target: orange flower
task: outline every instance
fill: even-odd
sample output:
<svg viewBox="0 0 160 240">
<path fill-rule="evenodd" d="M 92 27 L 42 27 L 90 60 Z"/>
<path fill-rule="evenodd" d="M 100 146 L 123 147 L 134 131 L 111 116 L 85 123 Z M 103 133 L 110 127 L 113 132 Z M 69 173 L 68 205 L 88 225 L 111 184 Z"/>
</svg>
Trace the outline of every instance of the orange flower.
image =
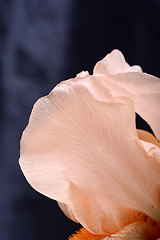
<svg viewBox="0 0 160 240">
<path fill-rule="evenodd" d="M 62 82 L 55 87 L 48 96 L 39 99 L 33 108 L 29 123 L 22 136 L 20 163 L 24 175 L 33 188 L 45 195 L 57 201 L 65 214 L 73 220 L 79 222 L 85 229 L 70 239 L 157 239 L 160 235 L 160 152 L 158 139 L 160 139 L 160 113 L 159 109 L 160 97 L 160 79 L 142 72 L 139 66 L 130 67 L 125 61 L 124 57 L 117 49 L 95 65 L 93 76 L 84 71 L 75 78 Z M 157 138 L 142 130 L 136 130 L 135 121 L 135 111 L 151 126 Z"/>
</svg>

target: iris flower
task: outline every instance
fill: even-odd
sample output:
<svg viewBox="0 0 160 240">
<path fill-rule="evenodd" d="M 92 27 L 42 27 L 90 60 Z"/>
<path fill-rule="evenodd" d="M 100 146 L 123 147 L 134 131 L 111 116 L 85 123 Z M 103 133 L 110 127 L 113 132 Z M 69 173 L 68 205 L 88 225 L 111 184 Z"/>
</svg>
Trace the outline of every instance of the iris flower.
<svg viewBox="0 0 160 240">
<path fill-rule="evenodd" d="M 160 97 L 160 79 L 151 75 L 144 73 L 139 66 L 129 66 L 120 51 L 114 50 L 101 61 L 96 64 L 92 76 L 87 72 L 82 72 L 74 78 L 60 83 L 51 91 L 49 95 L 38 100 L 33 107 L 29 122 L 22 136 L 21 143 L 20 166 L 27 180 L 33 188 L 48 197 L 57 201 L 64 212 L 69 218 L 81 224 L 83 228 L 69 239 L 118 239 L 158 239 L 160 235 L 160 151 L 159 147 L 160 131 L 160 113 L 159 109 Z M 135 118 L 137 112 L 150 126 L 156 137 L 145 131 L 136 129 Z"/>
</svg>

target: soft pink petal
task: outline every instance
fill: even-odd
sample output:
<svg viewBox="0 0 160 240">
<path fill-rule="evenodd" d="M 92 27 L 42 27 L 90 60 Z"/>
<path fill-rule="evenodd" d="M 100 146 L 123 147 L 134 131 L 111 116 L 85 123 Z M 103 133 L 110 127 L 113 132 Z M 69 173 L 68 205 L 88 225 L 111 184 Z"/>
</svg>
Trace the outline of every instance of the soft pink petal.
<svg viewBox="0 0 160 240">
<path fill-rule="evenodd" d="M 96 64 L 94 70 L 94 74 L 97 74 L 110 75 L 125 72 L 142 72 L 142 70 L 140 66 L 134 65 L 136 66 L 131 66 L 126 62 L 124 57 L 122 53 L 119 50 L 115 49 L 103 59 Z"/>
<path fill-rule="evenodd" d="M 79 73 L 75 76 L 78 78 L 79 76 L 79 78 L 83 78 L 89 75 L 89 72 L 87 71 L 83 71 Z"/>
<path fill-rule="evenodd" d="M 136 111 L 144 120 L 148 122 L 155 134 L 160 141 L 160 83 L 160 79 L 148 74 L 142 73 L 142 69 L 138 66 L 129 66 L 121 52 L 116 49 L 109 54 L 102 60 L 95 65 L 94 71 L 94 75 L 104 75 L 110 77 L 106 81 L 106 85 L 111 88 L 112 92 L 115 96 L 126 96 L 131 97 L 134 102 Z"/>
<path fill-rule="evenodd" d="M 117 231 L 131 223 L 142 220 L 146 214 L 160 222 L 160 174 L 150 163 L 150 157 L 137 135 L 135 127 L 135 114 L 132 101 L 127 98 L 119 97 L 113 97 L 108 88 L 104 88 L 104 80 L 88 76 L 82 79 L 78 78 L 63 82 L 56 87 L 48 96 L 40 99 L 35 105 L 32 112 L 29 124 L 23 134 L 21 142 L 21 152 L 20 163 L 22 170 L 30 184 L 38 191 L 49 197 L 65 204 L 76 220 L 84 226 L 89 231 L 96 234 L 110 234 Z"/>
<path fill-rule="evenodd" d="M 160 85 L 160 79 L 148 74 L 135 72 L 130 72 L 126 73 L 121 73 L 117 74 L 107 77 L 104 76 L 98 77 L 104 80 L 104 86 L 110 89 L 111 93 L 115 96 L 125 96 L 130 98 L 133 100 L 135 107 L 135 111 L 150 125 L 158 140 L 160 140 Z"/>
<path fill-rule="evenodd" d="M 160 144 L 157 140 L 152 134 L 145 131 L 143 130 L 139 130 L 138 128 L 137 132 L 138 136 L 141 140 L 141 142 L 146 152 L 149 157 L 149 161 L 152 167 L 155 168 L 160 174 Z"/>
</svg>

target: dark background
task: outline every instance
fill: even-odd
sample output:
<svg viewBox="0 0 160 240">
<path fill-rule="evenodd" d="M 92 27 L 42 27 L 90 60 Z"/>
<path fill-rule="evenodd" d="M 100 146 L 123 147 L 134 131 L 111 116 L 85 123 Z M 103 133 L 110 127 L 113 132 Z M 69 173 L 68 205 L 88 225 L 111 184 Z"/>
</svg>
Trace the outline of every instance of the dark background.
<svg viewBox="0 0 160 240">
<path fill-rule="evenodd" d="M 116 48 L 122 51 L 129 64 L 139 64 L 143 70 L 156 76 L 160 76 L 160 0 L 136 0 L 132 1 L 126 0 L 97 0 L 99 1 L 76 0 L 0 0 L 0 240 L 40 240 L 49 239 L 64 240 L 80 226 L 68 219 L 59 208 L 56 202 L 45 197 L 33 190 L 26 181 L 19 167 L 18 161 L 19 155 L 19 143 L 22 132 L 26 125 L 34 102 L 40 97 L 49 93 L 54 86 L 60 81 L 74 76 L 79 72 L 83 70 L 88 70 L 91 74 L 95 63 L 111 51 Z M 137 126 L 143 128 L 148 128 L 147 124 L 138 117 Z"/>
</svg>

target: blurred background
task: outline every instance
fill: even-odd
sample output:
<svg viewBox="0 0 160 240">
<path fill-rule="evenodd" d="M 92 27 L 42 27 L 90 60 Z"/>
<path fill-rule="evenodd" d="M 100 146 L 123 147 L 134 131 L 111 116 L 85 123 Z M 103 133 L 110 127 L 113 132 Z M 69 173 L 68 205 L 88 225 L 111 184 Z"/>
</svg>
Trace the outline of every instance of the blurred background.
<svg viewBox="0 0 160 240">
<path fill-rule="evenodd" d="M 125 57 L 130 65 L 139 64 L 145 72 L 160 77 L 160 0 L 136 0 L 132 1 L 124 0 L 100 0 L 94 1 L 84 0 L 0 0 L 0 240 L 39 240 L 50 239 L 65 240 L 71 234 L 81 227 L 67 218 L 62 212 L 55 201 L 49 199 L 33 190 L 26 181 L 21 171 L 18 163 L 19 155 L 19 144 L 22 132 L 27 124 L 32 107 L 36 100 L 42 96 L 47 95 L 56 84 L 62 80 L 73 77 L 82 70 L 87 70 L 91 73 L 96 62 L 103 58 L 106 54 L 116 48 L 122 51 Z M 139 128 L 149 129 L 146 123 L 141 119 L 137 117 L 137 124 Z"/>
</svg>

